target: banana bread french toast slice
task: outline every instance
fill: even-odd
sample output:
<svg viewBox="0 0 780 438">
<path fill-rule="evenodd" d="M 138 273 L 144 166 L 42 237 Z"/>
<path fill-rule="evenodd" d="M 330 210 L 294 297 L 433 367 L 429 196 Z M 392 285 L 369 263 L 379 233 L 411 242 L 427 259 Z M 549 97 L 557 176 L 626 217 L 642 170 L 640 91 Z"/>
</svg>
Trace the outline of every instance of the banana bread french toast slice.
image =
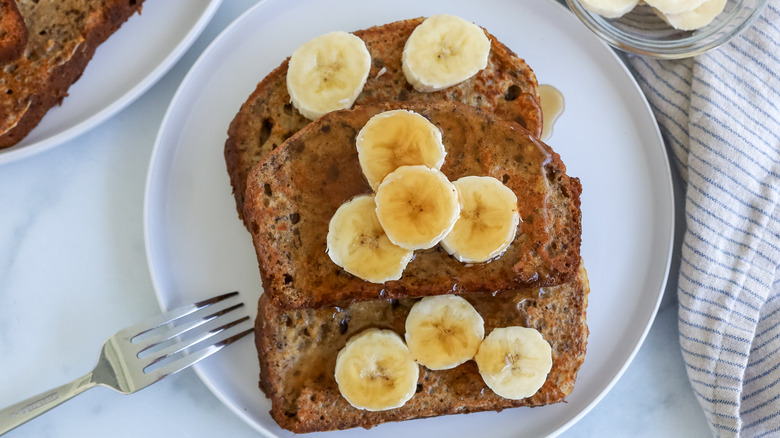
<svg viewBox="0 0 780 438">
<path fill-rule="evenodd" d="M 486 292 L 559 285 L 574 279 L 580 259 L 581 221 L 579 180 L 568 176 L 559 155 L 520 126 L 475 107 L 455 102 L 396 102 L 362 106 L 330 113 L 310 124 L 289 139 L 254 168 L 249 176 L 244 214 L 255 246 L 265 293 L 282 309 L 329 306 L 381 298 L 405 298 L 453 293 Z M 326 253 L 326 240 L 330 219 L 341 204 L 357 195 L 372 193 L 360 168 L 355 143 L 355 136 L 370 117 L 381 112 L 399 108 L 415 111 L 428 119 L 440 129 L 447 155 L 441 171 L 452 181 L 468 175 L 496 177 L 516 194 L 521 221 L 515 237 L 504 254 L 488 263 L 468 264 L 458 261 L 439 246 L 417 252 L 399 280 L 377 284 L 364 281 L 339 268 Z"/>
<path fill-rule="evenodd" d="M 536 76 L 528 64 L 486 31 L 491 44 L 487 67 L 471 78 L 459 84 L 440 91 L 427 93 L 415 91 L 406 80 L 402 70 L 401 57 L 405 43 L 412 32 L 424 19 L 415 18 L 360 30 L 353 33 L 364 41 L 373 61 L 366 85 L 354 104 L 359 105 L 390 101 L 457 101 L 483 108 L 505 119 L 516 122 L 538 137 L 542 128 L 542 116 Z M 227 166 L 239 215 L 242 219 L 247 176 L 252 167 L 284 141 L 309 123 L 291 104 L 286 85 L 287 59 L 280 66 L 263 79 L 242 106 L 230 125 L 224 151 Z"/>
<path fill-rule="evenodd" d="M 361 427 L 367 428 L 386 422 L 525 406 L 539 406 L 563 401 L 573 390 L 577 374 L 585 356 L 588 332 L 586 313 L 589 284 L 584 267 L 580 265 L 574 281 L 560 286 L 503 292 L 496 294 L 462 294 L 484 318 L 486 335 L 498 327 L 523 326 L 537 329 L 552 348 L 553 366 L 540 390 L 530 397 L 520 400 L 511 400 L 498 396 L 485 385 L 473 360 L 452 369 L 433 371 L 421 366 L 416 394 L 401 408 L 375 412 L 360 410 L 353 407 L 341 396 L 333 374 L 337 355 L 350 337 L 368 328 L 375 327 L 393 330 L 403 336 L 406 316 L 416 299 L 368 301 L 341 307 L 284 311 L 273 304 L 266 294 L 260 297 L 256 325 L 256 345 L 261 366 L 260 387 L 272 401 L 271 415 L 280 426 L 297 433 Z"/>
<path fill-rule="evenodd" d="M 17 2 L 29 32 L 27 46 L 21 55 L 7 63 L 0 72 L 0 148 L 9 147 L 19 142 L 38 124 L 49 109 L 58 104 L 67 96 L 68 89 L 81 75 L 94 54 L 97 47 L 116 31 L 133 14 L 140 11 L 143 0 L 22 0 Z"/>
</svg>

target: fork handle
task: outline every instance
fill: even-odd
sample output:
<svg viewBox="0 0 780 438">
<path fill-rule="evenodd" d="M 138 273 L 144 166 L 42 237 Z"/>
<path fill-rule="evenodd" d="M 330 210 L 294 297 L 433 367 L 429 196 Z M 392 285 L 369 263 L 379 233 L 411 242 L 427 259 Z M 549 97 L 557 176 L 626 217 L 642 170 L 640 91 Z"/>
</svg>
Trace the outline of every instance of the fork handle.
<svg viewBox="0 0 780 438">
<path fill-rule="evenodd" d="M 92 379 L 92 372 L 69 383 L 32 397 L 1 410 L 0 411 L 0 435 L 1 435 L 57 406 L 88 389 L 97 385 Z"/>
</svg>

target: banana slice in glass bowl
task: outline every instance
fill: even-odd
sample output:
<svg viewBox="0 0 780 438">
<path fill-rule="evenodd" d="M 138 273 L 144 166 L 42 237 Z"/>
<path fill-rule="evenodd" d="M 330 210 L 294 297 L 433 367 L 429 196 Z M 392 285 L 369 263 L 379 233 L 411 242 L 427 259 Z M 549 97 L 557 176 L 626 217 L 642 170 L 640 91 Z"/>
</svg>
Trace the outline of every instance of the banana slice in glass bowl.
<svg viewBox="0 0 780 438">
<path fill-rule="evenodd" d="M 567 5 L 586 27 L 610 45 L 621 50 L 647 56 L 665 59 L 677 59 L 690 57 L 704 53 L 730 41 L 752 25 L 760 15 L 769 0 L 566 0 Z"/>
</svg>

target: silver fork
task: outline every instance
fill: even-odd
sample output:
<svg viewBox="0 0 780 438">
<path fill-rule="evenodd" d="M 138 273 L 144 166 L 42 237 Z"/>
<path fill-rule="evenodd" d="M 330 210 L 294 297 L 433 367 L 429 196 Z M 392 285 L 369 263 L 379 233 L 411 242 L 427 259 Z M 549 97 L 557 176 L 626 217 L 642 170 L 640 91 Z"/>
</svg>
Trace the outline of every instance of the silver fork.
<svg viewBox="0 0 780 438">
<path fill-rule="evenodd" d="M 0 435 L 5 433 L 94 386 L 103 385 L 125 394 L 136 392 L 211 355 L 253 331 L 249 316 L 238 317 L 232 312 L 244 306 L 237 298 L 238 292 L 231 292 L 172 310 L 117 332 L 104 343 L 97 365 L 90 373 L 69 383 L 27 399 L 0 411 Z"/>
</svg>

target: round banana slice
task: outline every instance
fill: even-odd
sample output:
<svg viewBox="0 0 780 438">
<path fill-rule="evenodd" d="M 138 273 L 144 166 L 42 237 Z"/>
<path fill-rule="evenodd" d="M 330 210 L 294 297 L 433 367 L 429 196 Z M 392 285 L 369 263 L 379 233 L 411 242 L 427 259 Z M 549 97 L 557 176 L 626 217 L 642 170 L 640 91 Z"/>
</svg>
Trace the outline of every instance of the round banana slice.
<svg viewBox="0 0 780 438">
<path fill-rule="evenodd" d="M 370 411 L 377 411 L 397 408 L 403 406 L 415 393 L 419 375 L 419 365 L 415 363 L 409 350 L 399 335 L 393 331 L 373 328 L 364 331 L 351 338 L 337 356 L 335 371 L 335 378 L 342 396 L 354 407 Z"/>
<path fill-rule="evenodd" d="M 364 174 L 371 187 L 375 190 L 386 176 L 399 167 L 405 165 L 425 165 L 432 168 L 440 169 L 444 162 L 446 154 L 440 130 L 423 116 L 414 112 L 405 110 L 392 110 L 377 114 L 366 123 L 357 136 L 356 143 L 359 161 Z"/>
<path fill-rule="evenodd" d="M 679 14 L 688 11 L 692 11 L 702 5 L 706 0 L 645 0 L 646 3 L 665 15 L 672 14 Z"/>
<path fill-rule="evenodd" d="M 676 29 L 681 30 L 693 30 L 701 28 L 712 22 L 724 9 L 726 4 L 726 0 L 707 0 L 699 6 L 692 10 L 675 14 L 665 13 L 656 10 L 656 13 L 662 17 L 669 24 Z"/>
<path fill-rule="evenodd" d="M 583 7 L 587 10 L 605 17 L 606 18 L 617 18 L 622 16 L 631 11 L 639 2 L 639 0 L 579 0 Z"/>
<path fill-rule="evenodd" d="M 457 189 L 461 210 L 460 216 L 452 230 L 441 242 L 443 248 L 462 262 L 484 262 L 502 254 L 514 239 L 520 219 L 517 203 L 517 198 L 513 191 L 493 177 L 468 176 L 461 178 L 453 183 Z"/>
<path fill-rule="evenodd" d="M 552 366 L 552 360 L 551 347 L 536 329 L 513 326 L 515 327 L 498 328 L 492 331 L 481 344 L 475 358 L 480 374 L 487 385 L 498 395 L 505 398 L 519 400 L 533 395 L 542 387 Z"/>
<path fill-rule="evenodd" d="M 292 103 L 304 117 L 313 120 L 331 111 L 350 108 L 364 87 L 370 69 L 371 57 L 364 43 L 358 36 L 340 31 L 336 31 L 317 37 L 300 46 L 292 55 L 289 61 L 286 77 L 287 87 Z"/>
<path fill-rule="evenodd" d="M 402 69 L 407 80 L 417 90 L 423 92 L 437 91 L 457 84 L 470 78 L 486 67 L 491 44 L 483 29 L 476 25 L 456 16 L 443 14 L 432 16 L 416 27 L 407 40 L 402 55 Z"/>
<path fill-rule="evenodd" d="M 340 206 L 330 221 L 327 239 L 327 252 L 333 262 L 355 276 L 370 282 L 377 283 L 399 279 L 403 271 L 413 256 L 413 252 L 395 245 L 388 239 L 377 218 L 374 197 L 370 195 L 363 195 L 354 198 Z"/>
<path fill-rule="evenodd" d="M 424 298 L 413 305 L 405 321 L 405 336 L 406 342 L 415 360 L 431 370 L 451 369 L 473 358 L 484 336 L 484 320 L 470 303 L 461 297 L 453 295 L 443 295 Z"/>
<path fill-rule="evenodd" d="M 457 192 L 454 185 L 438 170 L 421 165 L 400 167 L 388 175 L 379 186 L 376 193 L 376 212 L 380 223 L 390 241 L 399 246 L 410 250 L 431 248 L 441 241 L 443 237 L 449 233 L 458 218 L 460 211 Z"/>
</svg>

